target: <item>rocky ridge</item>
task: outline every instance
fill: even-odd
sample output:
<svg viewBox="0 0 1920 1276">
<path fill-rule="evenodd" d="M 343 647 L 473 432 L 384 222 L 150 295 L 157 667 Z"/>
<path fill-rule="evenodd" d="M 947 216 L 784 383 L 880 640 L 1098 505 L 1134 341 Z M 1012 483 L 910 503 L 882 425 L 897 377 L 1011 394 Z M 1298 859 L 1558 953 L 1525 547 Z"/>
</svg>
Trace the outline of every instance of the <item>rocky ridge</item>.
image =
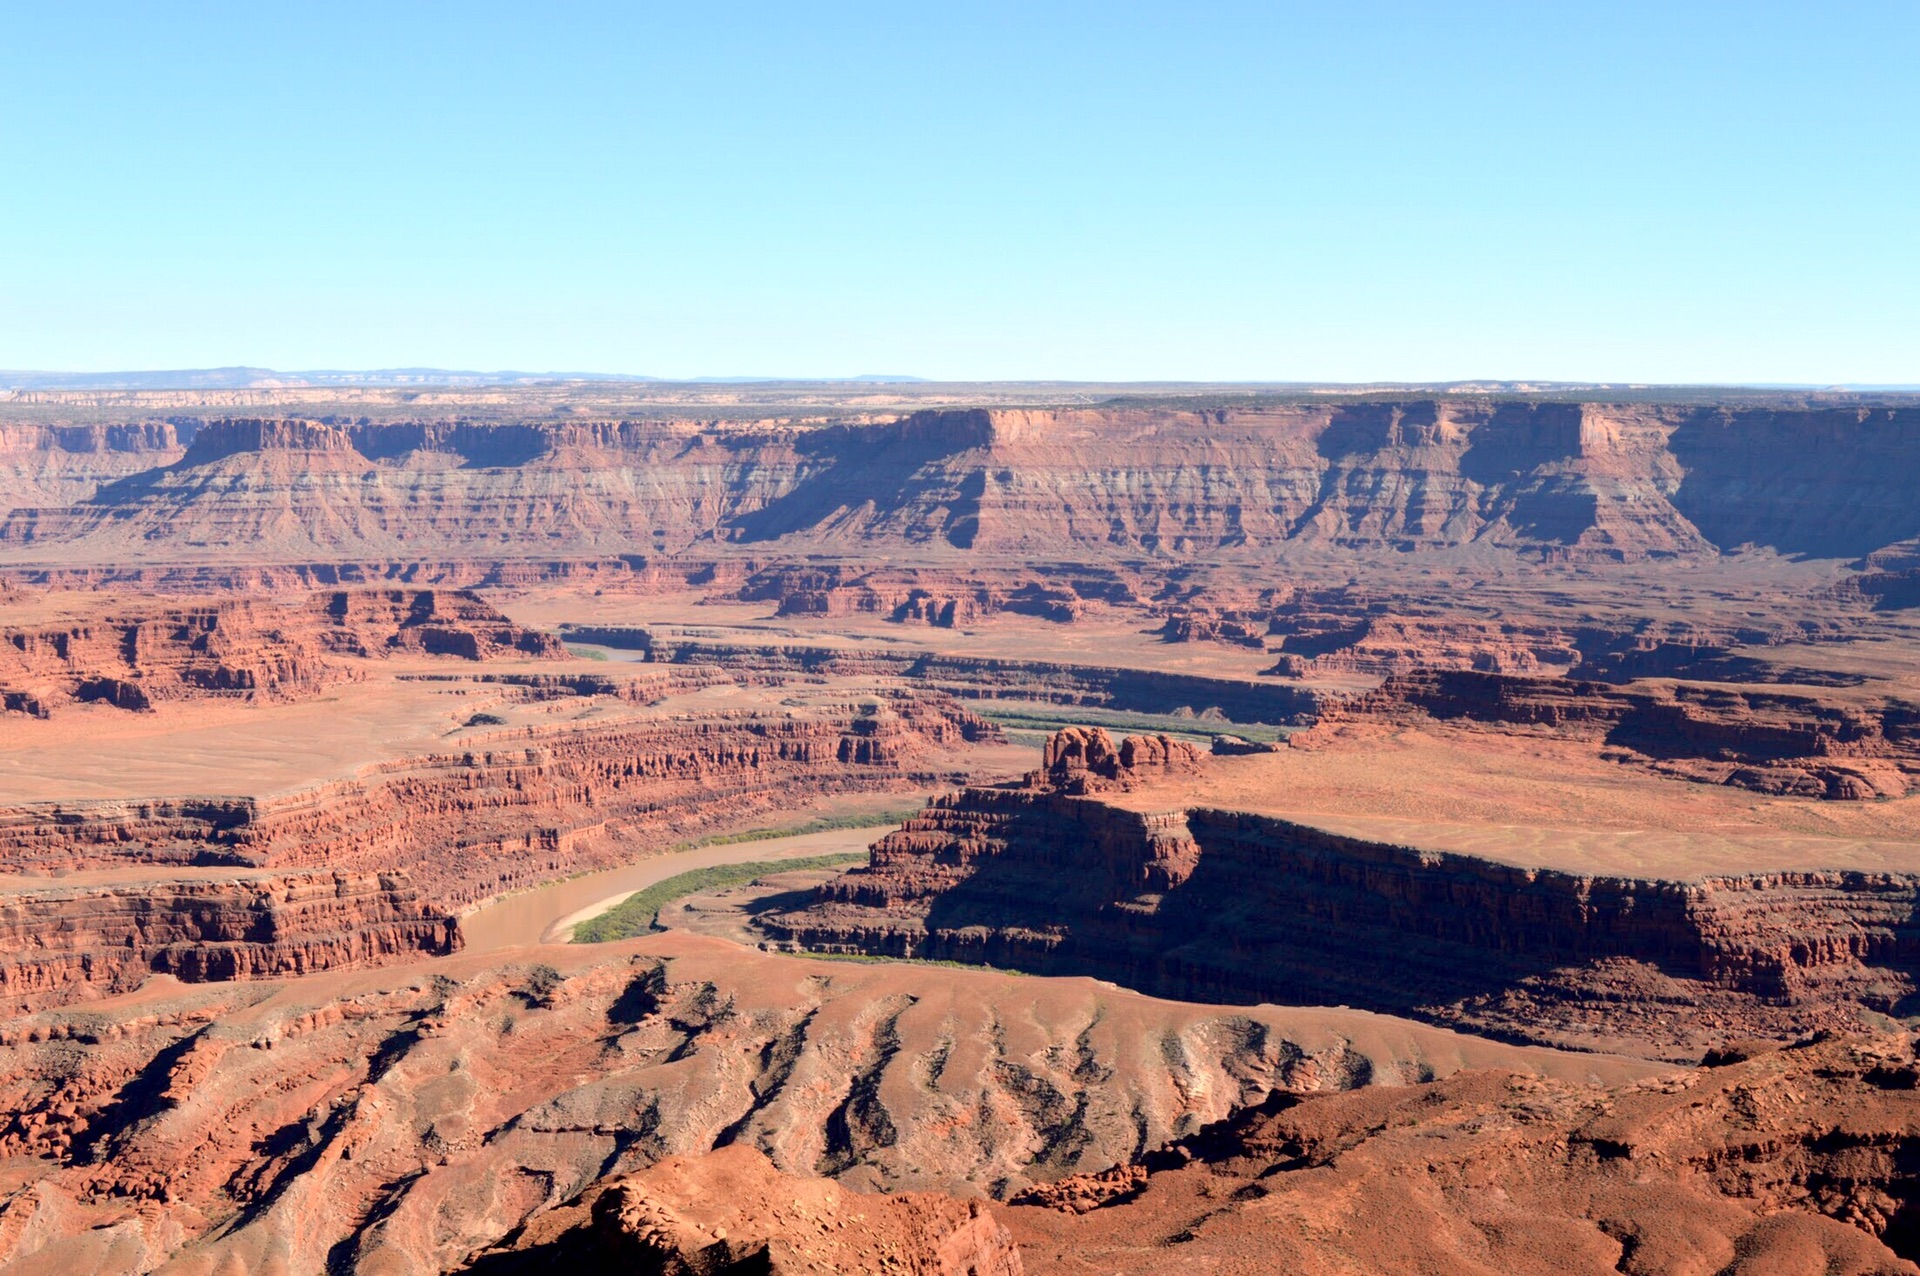
<svg viewBox="0 0 1920 1276">
<path fill-rule="evenodd" d="M 941 697 L 899 691 L 861 701 L 774 712 L 745 710 L 504 732 L 461 753 L 405 758 L 364 768 L 357 777 L 266 796 L 74 801 L 0 806 L 0 870 L 23 875 L 0 885 L 0 993 L 22 1008 L 125 991 L 155 972 L 190 980 L 259 979 L 447 951 L 459 941 L 452 915 L 492 897 L 581 872 L 618 867 L 679 837 L 736 826 L 757 814 L 806 807 L 824 795 L 922 788 L 962 777 L 968 745 L 999 739 L 997 729 Z M 593 675 L 499 675 L 521 696 L 596 694 Z"/>
<path fill-rule="evenodd" d="M 1094 663 L 803 643 L 769 643 L 665 633 L 643 626 L 569 625 L 562 630 L 566 640 L 643 653 L 645 663 L 716 668 L 737 679 L 776 681 L 810 677 L 892 677 L 906 679 L 963 699 L 1013 699 L 1071 705 L 1112 706 L 1140 712 L 1209 715 L 1224 721 L 1282 724 L 1311 722 L 1323 698 L 1314 688 L 1250 677 L 1234 678 Z"/>
<path fill-rule="evenodd" d="M 203 985 L 106 1013 L 79 1006 L 26 1017 L 0 1049 L 0 1148 L 19 1177 L 0 1205 L 0 1265 L 34 1276 L 51 1271 L 214 1273 L 237 1269 L 453 1271 L 534 1231 L 556 1207 L 578 1206 L 667 1157 L 751 1148 L 789 1175 L 830 1178 L 849 1189 L 1013 1195 L 1036 1183 L 1107 1167 L 1199 1130 L 1278 1090 L 1301 1093 L 1443 1076 L 1469 1065 L 1617 1081 L 1648 1074 L 1645 1065 L 1516 1049 L 1348 1011 L 1213 1010 L 1162 1003 L 1084 981 L 1033 981 L 1000 973 L 794 960 L 682 934 L 615 946 L 564 947 L 511 955 L 459 954 L 429 965 L 288 983 Z M 851 1199 L 800 1183 L 794 1196 Z M 864 1195 L 853 1209 L 893 1214 Z"/>
<path fill-rule="evenodd" d="M 436 905 L 453 909 L 550 878 L 621 862 L 618 834 L 708 827 L 814 794 L 911 787 L 954 773 L 950 749 L 998 738 L 997 729 L 941 697 L 904 692 L 864 702 L 782 712 L 743 710 L 593 726 L 565 726 L 492 733 L 461 752 L 376 763 L 356 778 L 266 797 L 103 800 L 0 807 L 0 869 L 41 872 L 117 868 L 135 864 L 405 871 Z"/>
<path fill-rule="evenodd" d="M 1812 1272 L 1881 1276 L 1915 1272 L 1920 1240 L 1914 1217 L 1916 1139 L 1920 1139 L 1914 1039 L 1906 1034 L 1811 1040 L 1781 1051 L 1725 1051 L 1711 1067 L 1620 1086 L 1581 1086 L 1491 1072 L 1465 1074 L 1423 1085 L 1296 1100 L 1284 1095 L 1109 1172 L 1051 1183 L 1018 1199 L 1031 1207 L 1005 1211 L 1032 1273 L 1158 1273 L 1171 1262 L 1220 1273 L 1357 1271 L 1458 1276 L 1575 1272 L 1659 1276 Z"/>
<path fill-rule="evenodd" d="M 1022 1276 L 1023 1266 L 1010 1234 L 980 1203 L 926 1192 L 860 1197 L 827 1180 L 802 1179 L 780 1173 L 762 1153 L 734 1144 L 697 1157 L 669 1157 L 646 1170 L 586 1192 L 578 1201 L 540 1216 L 521 1231 L 510 1248 L 482 1255 L 467 1270 L 479 1274 L 536 1273 L 565 1264 L 667 1276 L 692 1276 L 696 1273 L 783 1276 L 822 1272 L 897 1272 L 905 1276 Z"/>
<path fill-rule="evenodd" d="M 1829 699 L 1809 694 L 1658 682 L 1615 687 L 1578 679 L 1534 678 L 1456 670 L 1395 675 L 1374 692 L 1326 706 L 1318 721 L 1325 726 L 1362 720 L 1390 722 L 1421 718 L 1479 723 L 1509 731 L 1535 729 L 1599 741 L 1617 754 L 1679 777 L 1769 792 L 1848 800 L 1903 796 L 1920 772 L 1920 703 L 1894 698 Z"/>
</svg>

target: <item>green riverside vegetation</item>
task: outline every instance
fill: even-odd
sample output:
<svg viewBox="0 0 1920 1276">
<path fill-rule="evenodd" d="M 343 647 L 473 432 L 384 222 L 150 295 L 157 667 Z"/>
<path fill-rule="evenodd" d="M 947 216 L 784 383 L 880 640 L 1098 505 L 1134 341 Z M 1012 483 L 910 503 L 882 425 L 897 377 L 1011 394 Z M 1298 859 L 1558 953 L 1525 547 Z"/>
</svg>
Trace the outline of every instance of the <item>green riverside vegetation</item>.
<svg viewBox="0 0 1920 1276">
<path fill-rule="evenodd" d="M 1148 714 L 1085 707 L 1030 705 L 1006 706 L 990 703 L 969 704 L 975 713 L 1014 731 L 1052 732 L 1068 726 L 1097 726 L 1123 733 L 1158 733 L 1204 741 L 1216 735 L 1232 735 L 1256 742 L 1271 742 L 1285 737 L 1287 730 L 1277 726 L 1166 714 Z"/>
<path fill-rule="evenodd" d="M 819 817 L 798 824 L 714 835 L 671 847 L 675 851 L 774 839 L 832 831 L 893 825 L 902 823 L 924 809 L 924 802 L 917 802 L 910 806 Z"/>
<path fill-rule="evenodd" d="M 647 934 L 655 930 L 658 911 L 668 903 L 694 893 L 752 881 L 769 873 L 839 866 L 867 858 L 864 852 L 846 852 L 785 860 L 749 861 L 697 869 L 668 878 L 631 896 L 612 909 L 574 927 L 571 943 L 606 942 Z M 919 812 L 925 804 L 917 802 L 910 806 L 821 816 L 796 824 L 713 835 L 667 848 L 672 852 L 842 830 L 898 825 Z"/>
<path fill-rule="evenodd" d="M 648 934 L 656 930 L 659 911 L 666 905 L 689 895 L 750 882 L 770 874 L 842 866 L 868 858 L 864 852 L 845 852 L 826 855 L 778 860 L 745 862 L 701 868 L 676 875 L 633 894 L 608 911 L 576 925 L 570 941 L 576 943 L 609 942 Z M 734 835 L 733 840 L 745 840 L 749 835 Z"/>
</svg>

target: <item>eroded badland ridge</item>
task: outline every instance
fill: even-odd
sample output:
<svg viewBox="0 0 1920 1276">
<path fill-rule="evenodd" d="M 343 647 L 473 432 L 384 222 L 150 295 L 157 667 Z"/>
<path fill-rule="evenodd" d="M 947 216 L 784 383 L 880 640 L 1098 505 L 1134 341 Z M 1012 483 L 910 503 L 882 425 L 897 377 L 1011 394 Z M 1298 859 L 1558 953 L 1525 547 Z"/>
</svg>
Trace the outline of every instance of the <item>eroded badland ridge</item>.
<svg viewBox="0 0 1920 1276">
<path fill-rule="evenodd" d="M 855 384 L 23 391 L 0 403 L 0 1259 L 18 1272 L 535 1270 L 1053 1272 L 1915 1271 L 1920 917 L 1920 405 L 1891 395 L 1541 391 L 1166 393 Z M 678 872 L 868 848 L 863 860 L 688 883 L 617 943 L 565 944 L 578 918 Z"/>
</svg>

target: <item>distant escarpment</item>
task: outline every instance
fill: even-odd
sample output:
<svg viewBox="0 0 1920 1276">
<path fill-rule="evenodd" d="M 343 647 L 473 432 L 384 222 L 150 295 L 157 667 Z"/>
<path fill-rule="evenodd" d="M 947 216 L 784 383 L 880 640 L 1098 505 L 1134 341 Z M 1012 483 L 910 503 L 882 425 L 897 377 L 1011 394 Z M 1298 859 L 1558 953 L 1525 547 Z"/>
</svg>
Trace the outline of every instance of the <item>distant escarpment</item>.
<svg viewBox="0 0 1920 1276">
<path fill-rule="evenodd" d="M 424 903 L 404 873 L 309 871 L 166 877 L 82 885 L 52 881 L 12 885 L 0 897 L 0 998 L 22 1007 L 129 991 L 154 974 L 169 974 L 188 981 L 272 978 L 449 953 L 459 945 L 454 917 Z"/>
<path fill-rule="evenodd" d="M 1278 817 L 1179 804 L 1152 810 L 1113 798 L 1140 777 L 1117 762 L 1131 755 L 1153 771 L 1198 765 L 1153 739 L 1114 743 L 1098 731 L 1057 737 L 1045 767 L 1019 786 L 969 788 L 941 799 L 874 846 L 870 862 L 821 887 L 802 905 L 759 917 L 771 939 L 812 950 L 877 953 L 1106 977 L 1160 995 L 1212 1001 L 1350 1004 L 1543 1043 L 1591 1048 L 1641 1048 L 1680 1059 L 1737 1036 L 1788 1037 L 1820 1027 L 1854 1027 L 1907 1004 L 1920 970 L 1920 875 L 1809 870 L 1665 880 L 1547 871 L 1345 836 Z"/>
<path fill-rule="evenodd" d="M 1844 660 L 1808 664 L 1805 646 L 1855 642 L 1869 636 L 1895 636 L 1900 620 L 1879 614 L 1897 609 L 1903 575 L 1890 571 L 1835 578 L 1831 564 L 1789 564 L 1770 559 L 1739 576 L 1651 566 L 1577 569 L 1548 576 L 1497 572 L 1397 571 L 1358 565 L 1345 581 L 1330 582 L 1306 569 L 1261 577 L 1229 571 L 1170 571 L 1157 578 L 1128 577 L 1146 612 L 1159 618 L 1160 638 L 1169 644 L 1203 643 L 1264 653 L 1273 660 L 1266 675 L 1334 682 L 1446 670 L 1522 676 L 1550 676 L 1619 684 L 1649 678 L 1847 688 L 1868 680 Z"/>
<path fill-rule="evenodd" d="M 0 630 L 0 687 L 4 708 L 46 718 L 60 703 L 99 702 L 130 710 L 148 709 L 157 701 L 214 696 L 282 700 L 306 698 L 327 685 L 359 676 L 353 667 L 328 656 L 374 657 L 405 653 L 453 656 L 475 661 L 503 654 L 557 659 L 567 653 L 557 637 L 518 626 L 471 592 L 454 589 L 333 590 L 286 604 L 227 601 L 172 607 L 148 598 L 105 605 L 99 613 L 48 624 L 28 624 Z"/>
<path fill-rule="evenodd" d="M 499 559 L 696 552 L 741 545 L 856 556 L 876 550 L 925 559 L 1043 558 L 1071 562 L 1266 560 L 1291 547 L 1410 554 L 1478 546 L 1567 562 L 1709 557 L 1748 546 L 1823 558 L 1859 559 L 1920 538 L 1920 408 L 1863 406 L 1783 408 L 1588 404 L 1452 398 L 1281 406 L 923 411 L 885 422 L 732 424 L 683 420 L 498 424 L 194 420 L 89 428 L 0 426 L 0 557 L 16 562 L 177 561 L 242 556 L 251 561 L 369 561 L 396 556 Z"/>
<path fill-rule="evenodd" d="M 464 751 L 378 763 L 352 778 L 267 797 L 71 801 L 0 807 L 0 870 L 44 872 L 146 865 L 211 865 L 360 872 L 405 871 L 434 907 L 450 909 L 580 871 L 615 866 L 668 834 L 713 828 L 762 812 L 807 805 L 819 795 L 947 784 L 964 772 L 957 753 L 969 743 L 1000 739 L 998 729 L 940 696 L 904 692 L 848 704 L 785 713 L 739 711 L 596 726 L 571 726 L 503 732 Z"/>
<path fill-rule="evenodd" d="M 1890 576 L 1883 572 L 1798 598 L 1793 606 L 1735 607 L 1688 608 L 1684 618 L 1645 615 L 1630 607 L 1552 606 L 1538 593 L 1485 600 L 1412 580 L 1387 586 L 1288 584 L 1251 589 L 1217 585 L 1178 590 L 1154 604 L 1168 643 L 1206 642 L 1261 650 L 1278 656 L 1268 673 L 1291 677 L 1353 674 L 1383 676 L 1447 669 L 1514 675 L 1565 675 L 1607 683 L 1662 676 L 1724 682 L 1849 686 L 1863 680 L 1844 671 L 1805 668 L 1771 656 L 1768 648 L 1855 639 L 1869 618 L 1867 602 Z"/>
</svg>

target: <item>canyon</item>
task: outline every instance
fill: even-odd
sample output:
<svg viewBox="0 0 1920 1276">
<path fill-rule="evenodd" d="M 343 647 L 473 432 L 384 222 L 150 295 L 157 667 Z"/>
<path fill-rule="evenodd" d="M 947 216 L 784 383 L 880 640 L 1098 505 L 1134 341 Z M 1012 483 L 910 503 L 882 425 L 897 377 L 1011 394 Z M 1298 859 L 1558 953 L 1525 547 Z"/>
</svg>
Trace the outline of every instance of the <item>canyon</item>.
<svg viewBox="0 0 1920 1276">
<path fill-rule="evenodd" d="M 792 909 L 761 914 L 756 923 L 772 940 L 809 951 L 861 952 L 1103 977 L 1162 996 L 1251 1004 L 1274 999 L 1353 1005 L 1470 1028 L 1507 1039 L 1592 1049 L 1636 1049 L 1688 1061 L 1719 1040 L 1756 1036 L 1790 1039 L 1817 1030 L 1864 1030 L 1911 998 L 1920 943 L 1920 842 L 1888 843 L 1880 872 L 1832 864 L 1816 842 L 1775 853 L 1782 863 L 1763 872 L 1628 876 L 1603 873 L 1535 844 L 1524 859 L 1359 837 L 1261 811 L 1215 808 L 1194 782 L 1205 770 L 1234 771 L 1213 788 L 1265 793 L 1289 788 L 1285 753 L 1242 755 L 1214 762 L 1182 742 L 1144 736 L 1116 743 L 1099 728 L 1059 732 L 1048 744 L 1045 766 L 1014 785 L 970 788 L 940 799 L 874 846 L 870 864 L 839 876 Z"/>
<path fill-rule="evenodd" d="M 645 1271 L 1155 1272 L 1160 1271 L 1914 1271 L 1912 1079 L 1920 1001 L 1920 414 L 1909 396 L 1804 392 L 1220 391 L 1072 394 L 1051 387 L 636 387 L 29 391 L 0 400 L 0 1265 L 17 1272 L 503 1272 L 618 1265 Z M 646 936 L 566 944 L 567 920 L 686 866 L 754 862 L 811 828 L 869 849 L 864 862 L 689 890 Z"/>
<path fill-rule="evenodd" d="M 967 750 L 1000 742 L 1000 731 L 938 693 L 846 687 L 811 699 L 691 708 L 721 685 L 575 674 L 420 672 L 417 660 L 387 688 L 413 701 L 450 698 L 459 748 L 366 761 L 341 778 L 256 794 L 69 798 L 0 805 L 0 873 L 9 874 L 10 939 L 0 956 L 0 991 L 19 1009 L 128 990 L 150 973 L 189 979 L 254 978 L 448 951 L 458 943 L 457 914 L 485 901 L 553 879 L 620 865 L 651 847 L 830 800 L 949 784 L 968 775 Z M 497 712 L 465 713 L 477 691 L 493 709 L 566 707 L 569 721 L 514 724 Z M 330 880 L 338 887 L 323 925 L 312 896 Z"/>
</svg>

